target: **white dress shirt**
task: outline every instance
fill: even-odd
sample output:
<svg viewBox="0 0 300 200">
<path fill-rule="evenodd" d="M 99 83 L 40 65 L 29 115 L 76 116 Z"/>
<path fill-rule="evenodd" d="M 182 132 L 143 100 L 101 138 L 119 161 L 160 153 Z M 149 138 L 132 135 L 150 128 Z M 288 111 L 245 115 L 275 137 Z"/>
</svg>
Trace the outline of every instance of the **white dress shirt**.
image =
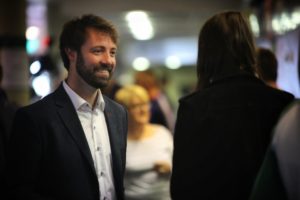
<svg viewBox="0 0 300 200">
<path fill-rule="evenodd" d="M 105 104 L 103 97 L 99 89 L 96 102 L 94 109 L 87 101 L 82 98 L 71 89 L 64 80 L 63 86 L 71 100 L 75 108 L 79 118 L 87 140 L 93 160 L 98 179 L 100 194 L 99 200 L 115 200 L 116 198 L 115 190 L 114 186 L 112 168 L 111 149 L 110 144 L 106 122 L 104 114 L 104 110 Z"/>
<path fill-rule="evenodd" d="M 172 162 L 173 150 L 173 138 L 171 133 L 168 129 L 161 125 L 152 124 L 154 134 L 150 137 L 145 138 L 141 140 L 127 140 L 127 150 L 126 154 L 127 158 L 126 163 L 126 170 L 124 182 L 125 186 L 125 199 L 128 200 L 170 200 L 170 177 L 168 174 L 164 175 L 160 174 L 155 170 L 155 166 L 156 162 L 162 161 L 167 162 L 171 166 Z"/>
</svg>

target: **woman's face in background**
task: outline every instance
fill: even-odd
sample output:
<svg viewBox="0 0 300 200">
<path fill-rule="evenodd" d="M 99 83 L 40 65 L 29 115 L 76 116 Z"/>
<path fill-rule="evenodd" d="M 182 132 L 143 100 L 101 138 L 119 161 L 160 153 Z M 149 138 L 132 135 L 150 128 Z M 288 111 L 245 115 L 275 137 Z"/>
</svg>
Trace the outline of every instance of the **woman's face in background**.
<svg viewBox="0 0 300 200">
<path fill-rule="evenodd" d="M 129 119 L 132 123 L 145 124 L 149 122 L 150 118 L 150 102 L 148 101 L 146 101 L 141 98 L 137 96 L 132 96 L 132 98 L 129 107 L 128 106 Z"/>
</svg>

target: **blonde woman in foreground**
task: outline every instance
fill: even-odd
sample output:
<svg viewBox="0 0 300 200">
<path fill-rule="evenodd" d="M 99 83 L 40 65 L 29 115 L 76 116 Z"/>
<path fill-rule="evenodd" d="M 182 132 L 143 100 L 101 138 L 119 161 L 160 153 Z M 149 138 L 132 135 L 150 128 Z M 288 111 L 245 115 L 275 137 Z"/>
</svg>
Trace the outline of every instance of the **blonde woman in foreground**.
<svg viewBox="0 0 300 200">
<path fill-rule="evenodd" d="M 143 87 L 136 85 L 128 85 L 119 90 L 116 94 L 115 99 L 127 108 L 128 112 L 128 132 L 125 180 L 125 194 L 126 200 L 135 200 L 139 199 L 150 200 L 161 200 L 170 199 L 169 190 L 169 184 L 171 169 L 171 163 L 173 148 L 173 140 L 170 131 L 161 125 L 149 123 L 150 117 L 150 99 L 148 93 Z"/>
</svg>

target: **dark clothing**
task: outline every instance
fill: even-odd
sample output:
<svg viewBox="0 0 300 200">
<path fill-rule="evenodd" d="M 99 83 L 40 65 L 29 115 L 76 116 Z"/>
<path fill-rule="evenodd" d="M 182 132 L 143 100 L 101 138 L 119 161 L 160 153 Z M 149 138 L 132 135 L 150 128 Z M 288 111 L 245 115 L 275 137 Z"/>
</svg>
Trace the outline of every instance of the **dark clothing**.
<svg viewBox="0 0 300 200">
<path fill-rule="evenodd" d="M 167 122 L 166 117 L 163 112 L 159 104 L 157 99 L 153 99 L 155 100 L 151 100 L 151 112 L 150 123 L 163 125 L 164 126 L 169 129 L 170 129 L 170 126 L 169 128 Z"/>
<path fill-rule="evenodd" d="M 267 151 L 264 161 L 256 179 L 252 192 L 250 196 L 250 200 L 288 200 L 286 192 L 283 184 L 277 159 L 275 153 L 271 147 Z"/>
<path fill-rule="evenodd" d="M 7 97 L 5 91 L 0 88 L 0 199 L 4 199 L 5 194 L 7 189 L 6 187 L 5 178 L 6 156 L 7 146 L 9 135 L 10 130 L 11 128 L 14 115 L 17 109 L 18 108 L 16 104 L 9 102 Z"/>
<path fill-rule="evenodd" d="M 262 166 L 256 179 L 251 196 L 250 200 L 263 200 L 267 199 L 278 200 L 300 200 L 300 180 L 299 182 L 300 174 L 300 162 L 299 158 L 300 148 L 300 125 L 299 121 L 300 117 L 300 100 L 295 100 L 288 108 L 282 116 L 276 126 L 272 142 L 267 152 Z"/>
<path fill-rule="evenodd" d="M 76 200 L 99 200 L 100 194 L 97 177 L 89 147 L 83 130 L 75 109 L 69 97 L 61 85 L 55 92 L 44 98 L 36 103 L 18 110 L 14 122 L 10 144 L 8 162 L 8 170 L 10 193 L 14 198 L 22 200 L 27 199 L 31 200 L 35 199 Z M 124 199 L 124 193 L 123 178 L 125 169 L 127 129 L 127 115 L 126 111 L 123 107 L 104 96 L 105 104 L 105 110 L 104 112 L 108 130 L 112 154 L 112 162 L 115 188 L 118 200 Z"/>
<path fill-rule="evenodd" d="M 238 74 L 214 82 L 208 87 L 200 91 L 194 93 L 181 99 L 180 102 L 174 136 L 174 144 L 173 167 L 171 182 L 171 194 L 173 200 L 192 199 L 218 200 L 220 199 L 243 200 L 248 199 L 253 183 L 263 159 L 271 137 L 271 131 L 283 109 L 294 99 L 293 95 L 267 86 L 260 80 L 249 74 Z"/>
<path fill-rule="evenodd" d="M 14 115 L 16 111 L 18 108 L 17 104 L 10 102 L 9 101 L 6 94 L 4 90 L 0 88 L 0 124 L 1 140 L 3 139 L 4 144 L 7 143 L 13 120 Z"/>
</svg>

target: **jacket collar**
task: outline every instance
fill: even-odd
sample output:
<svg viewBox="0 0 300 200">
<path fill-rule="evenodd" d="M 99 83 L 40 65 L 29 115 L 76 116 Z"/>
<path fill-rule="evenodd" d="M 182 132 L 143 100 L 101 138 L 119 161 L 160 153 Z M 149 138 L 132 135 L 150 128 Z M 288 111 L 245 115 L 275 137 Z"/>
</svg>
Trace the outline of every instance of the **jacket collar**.
<svg viewBox="0 0 300 200">
<path fill-rule="evenodd" d="M 65 126 L 68 130 L 68 132 L 71 136 L 88 162 L 95 174 L 95 170 L 91 153 L 83 130 L 79 119 L 75 109 L 70 98 L 69 97 L 61 84 L 58 88 L 54 93 L 54 96 L 55 102 L 58 108 L 58 113 L 61 119 Z"/>
</svg>

